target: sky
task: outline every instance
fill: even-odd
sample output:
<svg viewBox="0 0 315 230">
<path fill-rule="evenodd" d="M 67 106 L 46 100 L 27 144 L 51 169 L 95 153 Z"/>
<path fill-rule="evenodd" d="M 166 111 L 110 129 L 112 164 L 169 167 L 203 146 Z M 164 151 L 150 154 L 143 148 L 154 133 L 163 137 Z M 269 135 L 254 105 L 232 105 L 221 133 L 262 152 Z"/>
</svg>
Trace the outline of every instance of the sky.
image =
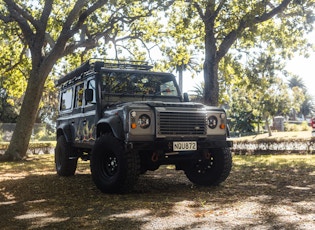
<svg viewBox="0 0 315 230">
<path fill-rule="evenodd" d="M 295 58 L 288 62 L 286 69 L 294 74 L 300 76 L 303 81 L 305 86 L 307 87 L 308 93 L 312 95 L 314 100 L 315 100 L 315 52 L 313 52 L 311 56 L 307 58 L 300 56 L 295 57 Z M 314 35 L 314 42 L 315 40 L 315 33 Z"/>
</svg>

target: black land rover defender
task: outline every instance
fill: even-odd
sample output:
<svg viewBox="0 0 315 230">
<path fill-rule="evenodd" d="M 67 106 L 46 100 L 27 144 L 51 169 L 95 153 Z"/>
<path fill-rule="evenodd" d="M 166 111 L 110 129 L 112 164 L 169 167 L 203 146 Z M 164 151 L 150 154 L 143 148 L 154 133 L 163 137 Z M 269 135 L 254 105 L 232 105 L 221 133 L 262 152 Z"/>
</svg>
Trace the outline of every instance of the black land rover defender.
<svg viewBox="0 0 315 230">
<path fill-rule="evenodd" d="M 175 165 L 177 170 L 183 170 L 190 181 L 196 184 L 206 186 L 217 185 L 227 178 L 231 170 L 232 160 L 230 149 L 233 143 L 227 140 L 227 121 L 225 111 L 219 108 L 206 106 L 202 104 L 189 102 L 186 94 L 183 99 L 173 74 L 150 71 L 151 66 L 140 62 L 90 60 L 57 81 L 60 92 L 59 116 L 57 122 L 57 144 L 55 150 L 55 164 L 57 173 L 61 176 L 70 176 L 75 174 L 78 158 L 89 160 L 93 181 L 100 190 L 106 193 L 121 193 L 130 191 L 137 181 L 140 174 L 150 170 L 156 170 L 161 165 Z"/>
</svg>

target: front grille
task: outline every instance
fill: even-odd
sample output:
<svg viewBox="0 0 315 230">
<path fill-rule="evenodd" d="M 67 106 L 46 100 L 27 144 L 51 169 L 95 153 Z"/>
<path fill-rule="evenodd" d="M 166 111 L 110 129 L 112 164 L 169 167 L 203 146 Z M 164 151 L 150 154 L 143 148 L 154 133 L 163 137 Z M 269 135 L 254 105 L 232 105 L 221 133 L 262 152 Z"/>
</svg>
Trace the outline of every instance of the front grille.
<svg viewBox="0 0 315 230">
<path fill-rule="evenodd" d="M 204 137 L 207 131 L 206 128 L 206 114 L 201 112 L 183 112 L 173 111 L 157 111 L 157 137 L 165 137 L 186 136 L 190 137 L 193 136 Z"/>
</svg>

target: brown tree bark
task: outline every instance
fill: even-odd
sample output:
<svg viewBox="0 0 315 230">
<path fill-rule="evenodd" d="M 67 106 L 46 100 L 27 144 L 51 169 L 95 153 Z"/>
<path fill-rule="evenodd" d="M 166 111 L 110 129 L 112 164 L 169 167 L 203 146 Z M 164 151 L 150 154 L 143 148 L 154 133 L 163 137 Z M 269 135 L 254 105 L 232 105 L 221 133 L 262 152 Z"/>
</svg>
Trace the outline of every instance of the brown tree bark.
<svg viewBox="0 0 315 230">
<path fill-rule="evenodd" d="M 203 20 L 205 27 L 205 50 L 204 73 L 204 80 L 205 84 L 204 89 L 204 103 L 208 105 L 212 105 L 214 106 L 218 104 L 219 94 L 218 71 L 218 66 L 219 60 L 217 57 L 217 47 L 216 45 L 217 41 L 215 37 L 214 26 L 215 28 L 215 20 L 217 16 L 215 9 L 215 4 L 211 3 L 213 1 L 209 1 L 209 3 L 204 15 Z"/>
<path fill-rule="evenodd" d="M 43 76 L 39 76 L 38 72 L 33 74 L 38 76 L 30 76 L 21 109 L 11 141 L 8 149 L 3 157 L 7 160 L 19 160 L 25 157 L 30 139 L 32 131 L 33 125 L 35 121 L 41 96 L 46 78 Z"/>
<path fill-rule="evenodd" d="M 33 58 L 33 68 L 30 75 L 25 93 L 24 99 L 22 104 L 19 116 L 17 120 L 16 126 L 11 139 L 10 144 L 4 155 L 0 159 L 1 160 L 21 160 L 26 156 L 27 150 L 31 136 L 34 123 L 36 119 L 38 110 L 44 87 L 45 82 L 55 62 L 56 57 L 55 59 L 49 58 L 45 59 L 45 61 L 41 61 L 43 57 L 37 58 L 39 59 Z"/>
</svg>

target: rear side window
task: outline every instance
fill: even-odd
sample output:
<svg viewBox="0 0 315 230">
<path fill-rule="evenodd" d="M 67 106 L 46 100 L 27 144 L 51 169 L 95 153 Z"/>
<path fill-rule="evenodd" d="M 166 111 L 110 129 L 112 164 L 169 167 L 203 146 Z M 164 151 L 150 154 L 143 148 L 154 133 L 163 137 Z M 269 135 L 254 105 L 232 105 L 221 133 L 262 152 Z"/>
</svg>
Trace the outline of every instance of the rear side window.
<svg viewBox="0 0 315 230">
<path fill-rule="evenodd" d="M 72 90 L 73 92 L 72 88 L 68 88 L 68 89 L 62 92 L 61 97 L 60 109 L 61 111 L 68 110 L 72 108 Z"/>
<path fill-rule="evenodd" d="M 76 88 L 75 95 L 75 108 L 81 107 L 82 106 L 83 98 L 84 88 L 84 84 L 82 83 L 78 85 L 74 88 Z"/>
</svg>

